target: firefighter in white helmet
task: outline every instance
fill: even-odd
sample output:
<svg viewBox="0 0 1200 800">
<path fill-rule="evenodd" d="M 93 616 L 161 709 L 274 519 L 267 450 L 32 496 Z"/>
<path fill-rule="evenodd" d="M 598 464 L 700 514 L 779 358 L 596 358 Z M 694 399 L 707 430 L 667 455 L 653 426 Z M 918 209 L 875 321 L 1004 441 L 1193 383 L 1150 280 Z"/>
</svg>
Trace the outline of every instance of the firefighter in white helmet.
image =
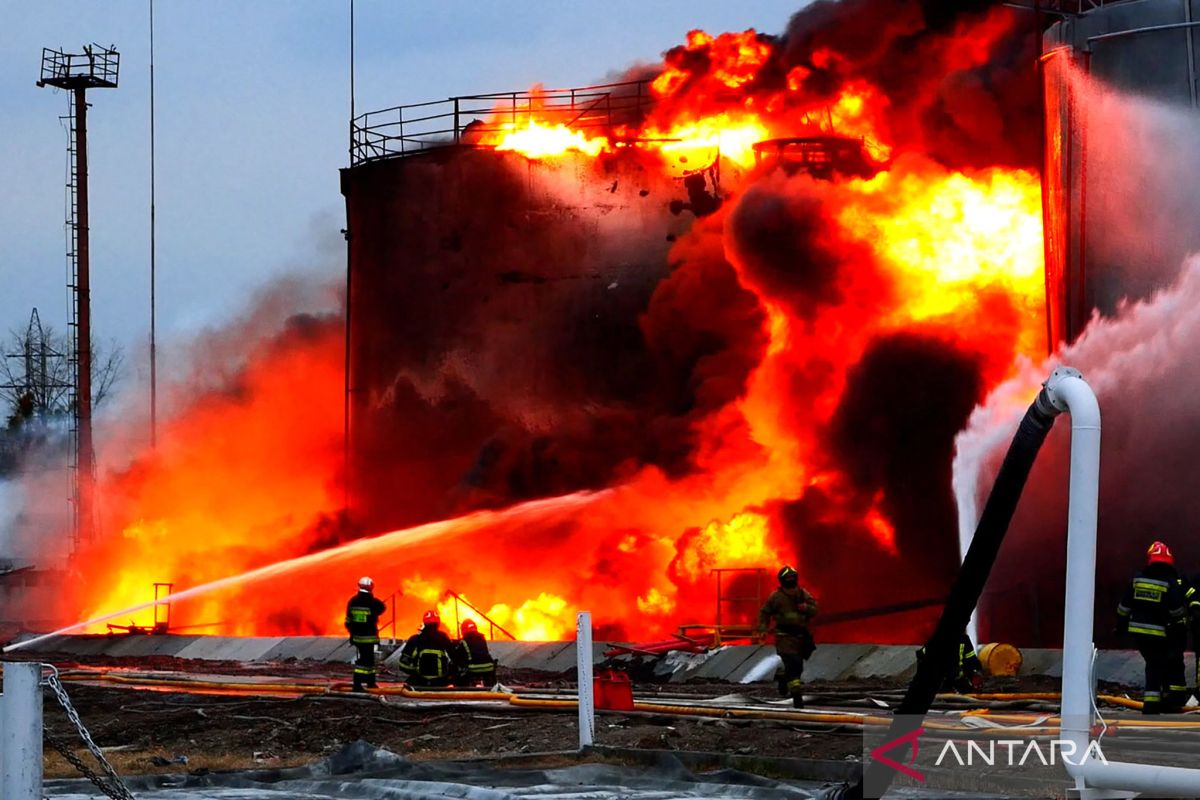
<svg viewBox="0 0 1200 800">
<path fill-rule="evenodd" d="M 362 692 L 376 687 L 375 648 L 379 642 L 378 631 L 378 619 L 386 609 L 385 604 L 373 595 L 374 581 L 369 577 L 363 576 L 358 582 L 358 591 L 347 603 L 345 622 L 351 644 L 357 649 L 357 656 L 353 670 L 353 691 Z"/>
</svg>

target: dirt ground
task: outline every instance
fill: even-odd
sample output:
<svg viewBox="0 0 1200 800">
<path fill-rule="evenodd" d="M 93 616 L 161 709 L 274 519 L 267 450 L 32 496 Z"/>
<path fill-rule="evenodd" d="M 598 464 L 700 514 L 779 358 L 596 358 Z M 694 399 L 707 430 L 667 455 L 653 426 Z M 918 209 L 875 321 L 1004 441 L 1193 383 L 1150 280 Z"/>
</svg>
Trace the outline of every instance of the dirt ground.
<svg viewBox="0 0 1200 800">
<path fill-rule="evenodd" d="M 418 706 L 398 696 L 313 695 L 296 698 L 192 694 L 67 682 L 66 687 L 81 717 L 119 772 L 127 774 L 174 773 L 289 766 L 312 761 L 360 739 L 414 759 L 459 759 L 572 750 L 577 742 L 576 712 L 447 702 L 434 707 Z M 858 759 L 863 747 L 860 727 L 815 731 L 790 721 L 691 718 L 651 714 L 602 711 L 596 721 L 596 744 L 642 749 L 665 749 L 828 760 Z M 41 657 L 66 670 L 80 665 L 227 675 L 268 675 L 283 678 L 345 682 L 345 666 L 305 663 L 255 664 L 154 658 L 70 660 Z M 895 682 L 809 684 L 810 705 L 826 702 L 853 706 L 869 694 L 896 701 L 904 686 Z M 659 692 L 714 697 L 734 692 L 751 697 L 779 700 L 773 685 L 687 684 L 657 685 L 638 683 L 638 694 Z M 565 676 L 515 672 L 501 668 L 499 680 L 506 685 L 536 688 L 574 688 Z M 79 742 L 63 711 L 48 693 L 45 718 L 48 731 L 61 739 Z M 988 691 L 1056 691 L 1057 684 L 1048 678 L 993 682 Z M 75 769 L 47 745 L 47 777 L 76 777 Z M 399 682 L 400 676 L 381 672 L 380 683 Z"/>
</svg>

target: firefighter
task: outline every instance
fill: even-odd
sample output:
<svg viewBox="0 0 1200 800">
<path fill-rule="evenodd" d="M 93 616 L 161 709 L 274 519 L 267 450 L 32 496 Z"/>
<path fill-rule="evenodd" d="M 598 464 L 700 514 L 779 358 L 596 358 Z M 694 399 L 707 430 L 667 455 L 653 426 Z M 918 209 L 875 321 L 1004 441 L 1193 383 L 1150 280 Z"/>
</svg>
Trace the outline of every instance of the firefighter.
<svg viewBox="0 0 1200 800">
<path fill-rule="evenodd" d="M 438 687 L 449 685 L 455 677 L 450 655 L 453 649 L 453 643 L 446 633 L 440 629 L 440 617 L 436 610 L 429 610 L 423 614 L 423 625 L 419 632 L 408 639 L 401 654 L 398 666 L 408 674 L 408 683 L 412 686 Z"/>
<path fill-rule="evenodd" d="M 1191 634 L 1193 651 L 1196 655 L 1195 662 L 1195 672 L 1193 678 L 1194 691 L 1200 698 L 1200 576 L 1196 576 L 1189 581 L 1181 577 L 1180 584 L 1184 592 L 1184 597 L 1187 609 L 1187 617 Z"/>
<path fill-rule="evenodd" d="M 983 670 L 971 639 L 964 630 L 958 645 L 956 657 L 956 667 L 953 673 L 947 673 L 940 691 L 967 694 L 981 688 L 983 683 Z M 923 646 L 917 652 L 918 662 L 924 658 L 927 649 Z"/>
<path fill-rule="evenodd" d="M 782 661 L 786 690 L 791 695 L 794 707 L 803 708 L 802 677 L 804 662 L 816 650 L 809 628 L 809 623 L 818 611 L 815 598 L 798 584 L 798 572 L 790 566 L 783 566 L 777 574 L 780 588 L 770 595 L 759 612 L 758 633 L 763 637 L 767 632 L 770 620 L 775 619 L 776 651 Z"/>
<path fill-rule="evenodd" d="M 1128 633 L 1133 637 L 1145 662 L 1144 714 L 1158 714 L 1165 709 L 1168 713 L 1181 709 L 1187 693 L 1183 664 L 1183 651 L 1186 644 L 1187 627 L 1185 598 L 1169 547 L 1156 540 L 1147 550 L 1147 566 L 1131 581 L 1117 610 L 1119 633 Z"/>
<path fill-rule="evenodd" d="M 484 686 L 495 686 L 497 662 L 490 654 L 487 640 L 478 630 L 477 624 L 473 620 L 467 619 L 461 624 L 461 640 L 455 644 L 452 658 L 460 676 L 459 685 L 476 685 L 482 681 Z"/>
<path fill-rule="evenodd" d="M 376 687 L 375 648 L 379 642 L 378 631 L 378 619 L 386 609 L 385 604 L 373 596 L 374 581 L 369 577 L 365 576 L 358 580 L 358 592 L 348 601 L 344 625 L 348 631 L 350 643 L 358 650 L 353 670 L 353 691 L 362 692 Z"/>
</svg>

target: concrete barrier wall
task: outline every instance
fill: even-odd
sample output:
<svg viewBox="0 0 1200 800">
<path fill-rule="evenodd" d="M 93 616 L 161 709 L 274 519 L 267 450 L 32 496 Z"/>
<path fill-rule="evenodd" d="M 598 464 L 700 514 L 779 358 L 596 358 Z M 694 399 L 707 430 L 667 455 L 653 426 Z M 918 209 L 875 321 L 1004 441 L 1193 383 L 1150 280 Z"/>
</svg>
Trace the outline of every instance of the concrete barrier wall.
<svg viewBox="0 0 1200 800">
<path fill-rule="evenodd" d="M 41 644 L 34 652 L 80 657 L 146 657 L 161 656 L 212 661 L 277 662 L 300 661 L 348 663 L 354 656 L 354 650 L 343 637 L 224 637 L 167 635 L 163 636 L 64 636 Z M 655 673 L 673 683 L 694 680 L 721 680 L 742 683 L 770 680 L 778 662 L 772 646 L 731 646 L 700 654 L 680 652 L 666 654 L 655 664 Z M 820 645 L 805 667 L 806 680 L 910 679 L 915 666 L 915 646 L 830 644 Z M 491 651 L 504 667 L 561 674 L 573 671 L 576 661 L 574 642 L 492 642 Z M 1142 683 L 1144 664 L 1136 650 L 1109 650 L 1098 653 L 1096 669 L 1097 679 L 1136 686 Z M 1022 676 L 1061 676 L 1061 651 L 1048 649 L 1023 650 Z M 601 664 L 610 643 L 594 643 L 592 663 Z M 1194 657 L 1187 654 L 1187 676 L 1195 675 Z M 393 666 L 400 654 L 392 651 L 382 663 Z"/>
</svg>

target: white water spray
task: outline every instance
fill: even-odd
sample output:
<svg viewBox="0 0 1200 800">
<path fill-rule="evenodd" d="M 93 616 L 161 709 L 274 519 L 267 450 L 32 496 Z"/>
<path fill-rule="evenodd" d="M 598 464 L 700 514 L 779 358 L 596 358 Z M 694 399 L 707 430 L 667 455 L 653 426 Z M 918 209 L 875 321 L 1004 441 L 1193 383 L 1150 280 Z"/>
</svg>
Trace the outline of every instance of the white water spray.
<svg viewBox="0 0 1200 800">
<path fill-rule="evenodd" d="M 442 536 L 456 536 L 498 523 L 533 522 L 545 516 L 586 506 L 608 495 L 612 489 L 596 492 L 578 492 L 557 497 L 535 500 L 497 511 L 481 511 L 450 519 L 433 522 L 350 542 L 334 548 L 289 559 L 199 585 L 170 595 L 67 626 L 3 648 L 4 653 L 32 646 L 58 636 L 167 603 L 238 585 L 274 577 L 296 570 L 322 563 L 330 565 L 360 557 L 382 547 L 404 548 Z"/>
</svg>

